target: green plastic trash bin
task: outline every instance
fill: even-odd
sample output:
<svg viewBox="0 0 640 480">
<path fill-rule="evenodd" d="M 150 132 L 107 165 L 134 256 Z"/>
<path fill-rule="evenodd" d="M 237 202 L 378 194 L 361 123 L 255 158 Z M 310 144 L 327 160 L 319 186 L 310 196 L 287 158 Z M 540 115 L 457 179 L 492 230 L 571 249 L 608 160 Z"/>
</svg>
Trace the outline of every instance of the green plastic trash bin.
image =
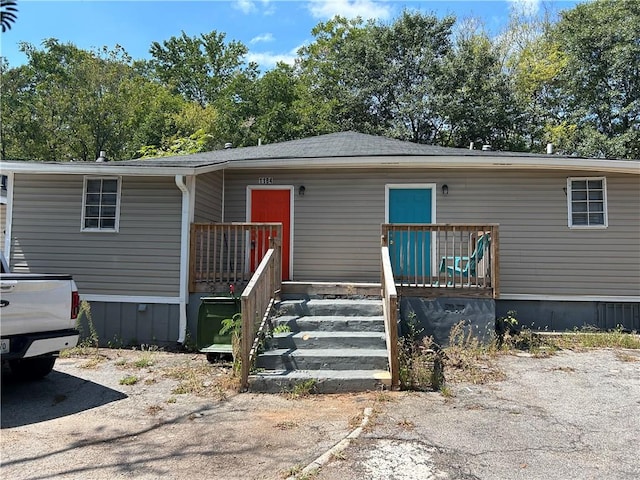
<svg viewBox="0 0 640 480">
<path fill-rule="evenodd" d="M 232 353 L 232 349 L 231 332 L 221 335 L 222 321 L 228 318 L 232 318 L 234 314 L 240 312 L 240 299 L 230 297 L 216 296 L 214 297 L 202 297 L 198 315 L 196 346 L 199 351 L 205 353 Z"/>
</svg>

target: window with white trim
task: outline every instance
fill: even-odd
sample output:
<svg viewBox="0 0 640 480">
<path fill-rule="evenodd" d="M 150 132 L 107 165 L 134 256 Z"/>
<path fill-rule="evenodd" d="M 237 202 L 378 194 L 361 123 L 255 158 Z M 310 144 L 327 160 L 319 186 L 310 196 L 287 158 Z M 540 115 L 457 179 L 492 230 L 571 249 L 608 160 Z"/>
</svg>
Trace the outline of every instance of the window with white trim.
<svg viewBox="0 0 640 480">
<path fill-rule="evenodd" d="M 84 181 L 82 219 L 82 231 L 106 231 L 117 232 L 119 227 L 120 199 L 120 187 L 121 179 L 118 177 L 85 177 Z"/>
<path fill-rule="evenodd" d="M 607 212 L 606 189 L 606 177 L 571 177 L 567 179 L 567 191 L 569 215 L 569 228 L 603 228 L 608 226 Z"/>
</svg>

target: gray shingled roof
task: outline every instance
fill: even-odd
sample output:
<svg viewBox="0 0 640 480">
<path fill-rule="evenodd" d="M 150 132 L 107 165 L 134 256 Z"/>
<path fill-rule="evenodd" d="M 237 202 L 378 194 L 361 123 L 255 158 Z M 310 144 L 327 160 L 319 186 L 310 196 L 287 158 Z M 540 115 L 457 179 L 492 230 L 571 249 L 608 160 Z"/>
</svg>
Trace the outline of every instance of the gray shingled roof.
<svg viewBox="0 0 640 480">
<path fill-rule="evenodd" d="M 310 137 L 302 139 L 258 146 L 225 149 L 188 155 L 156 158 L 118 162 L 123 165 L 148 166 L 165 166 L 200 167 L 229 161 L 282 159 L 361 157 L 412 156 L 528 156 L 542 157 L 547 155 L 522 153 L 473 150 L 420 144 L 377 136 L 348 131 Z"/>
</svg>

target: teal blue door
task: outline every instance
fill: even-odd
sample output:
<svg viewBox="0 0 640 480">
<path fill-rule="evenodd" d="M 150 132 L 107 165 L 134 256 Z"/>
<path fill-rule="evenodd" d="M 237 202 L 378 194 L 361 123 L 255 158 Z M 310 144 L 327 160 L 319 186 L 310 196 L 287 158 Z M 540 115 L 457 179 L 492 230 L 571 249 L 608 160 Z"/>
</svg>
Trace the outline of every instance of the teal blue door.
<svg viewBox="0 0 640 480">
<path fill-rule="evenodd" d="M 390 235 L 391 247 L 390 251 L 394 275 L 410 280 L 420 281 L 418 277 L 431 274 L 430 260 L 430 232 L 396 232 L 392 231 Z M 398 188 L 390 187 L 388 199 L 388 218 L 390 224 L 432 224 L 432 190 L 428 188 Z"/>
</svg>

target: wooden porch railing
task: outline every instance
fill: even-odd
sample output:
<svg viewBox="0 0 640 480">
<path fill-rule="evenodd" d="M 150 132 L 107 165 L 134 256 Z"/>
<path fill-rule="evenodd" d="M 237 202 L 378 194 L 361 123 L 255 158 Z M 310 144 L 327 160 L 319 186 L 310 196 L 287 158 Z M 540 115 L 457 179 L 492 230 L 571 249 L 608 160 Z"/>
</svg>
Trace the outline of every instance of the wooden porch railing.
<svg viewBox="0 0 640 480">
<path fill-rule="evenodd" d="M 499 298 L 499 230 L 497 224 L 382 224 L 382 247 L 388 247 L 393 276 L 403 293 L 416 289 L 424 293 L 424 289 L 429 289 L 429 295 L 449 295 Z"/>
<path fill-rule="evenodd" d="M 257 353 L 260 339 L 264 332 L 275 297 L 281 289 L 281 247 L 277 239 L 272 239 L 270 248 L 266 253 L 241 296 L 242 327 L 241 344 L 241 389 L 247 389 L 250 370 Z"/>
<path fill-rule="evenodd" d="M 391 390 L 398 389 L 400 385 L 399 374 L 398 335 L 398 307 L 397 292 L 392 269 L 388 246 L 382 246 L 381 259 L 382 264 L 381 273 L 381 283 L 385 332 L 391 378 Z"/>
<path fill-rule="evenodd" d="M 250 280 L 270 246 L 270 239 L 277 239 L 279 245 L 281 244 L 282 230 L 282 224 L 258 223 L 195 223 L 191 225 L 190 258 L 190 292 L 210 292 L 216 289 L 227 291 L 230 284 L 244 285 Z"/>
</svg>

